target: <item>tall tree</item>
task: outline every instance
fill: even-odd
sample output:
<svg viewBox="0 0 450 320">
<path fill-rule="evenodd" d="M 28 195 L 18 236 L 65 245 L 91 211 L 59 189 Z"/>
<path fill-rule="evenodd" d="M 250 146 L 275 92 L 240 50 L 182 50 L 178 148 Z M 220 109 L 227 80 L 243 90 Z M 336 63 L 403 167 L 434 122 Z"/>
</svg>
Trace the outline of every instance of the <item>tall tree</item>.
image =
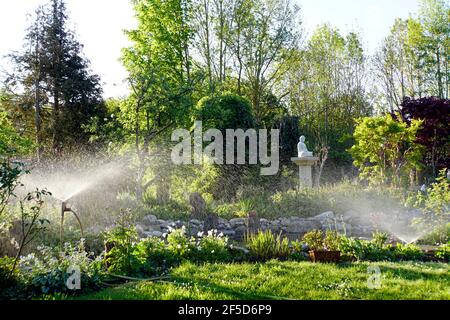
<svg viewBox="0 0 450 320">
<path fill-rule="evenodd" d="M 448 98 L 450 73 L 449 69 L 450 49 L 450 6 L 447 0 L 422 0 L 418 17 L 405 20 L 397 19 L 391 30 L 390 34 L 386 38 L 374 58 L 374 63 L 376 74 L 376 81 L 381 84 L 379 89 L 382 98 L 381 105 L 385 105 L 390 112 L 399 110 L 403 100 L 407 97 L 418 99 L 427 96 L 435 96 L 443 99 Z"/>
<path fill-rule="evenodd" d="M 41 7 L 37 10 L 35 19 L 29 28 L 25 39 L 24 52 L 11 54 L 16 66 L 15 74 L 10 78 L 9 84 L 19 83 L 18 91 L 23 89 L 24 107 L 29 106 L 32 102 L 35 112 L 36 141 L 38 146 L 37 157 L 39 161 L 41 156 L 44 136 L 42 125 L 44 119 L 43 110 L 50 106 L 52 111 L 45 129 L 50 130 L 52 151 L 56 154 L 60 154 L 64 145 L 72 146 L 87 142 L 88 138 L 79 128 L 88 121 L 91 116 L 102 112 L 102 103 L 100 81 L 98 76 L 90 74 L 89 67 L 89 61 L 81 54 L 82 46 L 75 38 L 74 32 L 68 29 L 67 24 L 68 19 L 64 0 L 52 0 L 46 5 Z"/>
<path fill-rule="evenodd" d="M 189 52 L 189 44 L 191 37 L 191 31 L 189 27 L 190 3 L 184 0 L 132 0 L 138 22 L 137 29 L 126 32 L 134 45 L 124 50 L 123 55 L 123 62 L 129 73 L 129 82 L 132 92 L 128 102 L 123 105 L 124 120 L 125 128 L 132 132 L 135 138 L 134 145 L 138 162 L 136 196 L 141 199 L 145 190 L 153 183 L 163 180 L 163 172 L 148 181 L 144 181 L 151 157 L 158 151 L 151 152 L 156 146 L 155 142 L 158 137 L 181 121 L 191 105 L 190 97 L 191 89 L 191 58 Z"/>
<path fill-rule="evenodd" d="M 350 158 L 346 150 L 350 147 L 349 142 L 344 139 L 353 133 L 355 126 L 354 119 L 371 114 L 371 107 L 368 101 L 366 58 L 362 46 L 360 37 L 353 32 L 344 37 L 335 29 L 328 25 L 324 25 L 317 28 L 304 49 L 296 51 L 290 62 L 285 65 L 287 69 L 286 75 L 280 83 L 281 89 L 288 92 L 284 100 L 288 106 L 290 113 L 298 117 L 301 133 L 307 135 L 312 147 L 322 158 L 321 168 L 327 158 L 349 164 Z"/>
</svg>

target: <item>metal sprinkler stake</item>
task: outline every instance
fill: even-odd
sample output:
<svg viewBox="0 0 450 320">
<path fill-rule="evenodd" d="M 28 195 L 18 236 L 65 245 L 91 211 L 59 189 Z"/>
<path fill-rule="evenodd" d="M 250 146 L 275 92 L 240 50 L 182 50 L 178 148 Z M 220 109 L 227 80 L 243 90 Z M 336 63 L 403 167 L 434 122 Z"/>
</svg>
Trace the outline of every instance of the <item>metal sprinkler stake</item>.
<svg viewBox="0 0 450 320">
<path fill-rule="evenodd" d="M 84 233 L 82 224 L 80 219 L 76 212 L 68 206 L 67 202 L 63 201 L 61 207 L 61 214 L 60 233 L 60 241 L 61 249 L 62 251 L 63 243 L 63 238 L 64 230 L 63 232 L 64 218 L 65 212 L 69 212 L 73 213 L 79 224 L 81 232 L 82 237 L 84 237 Z"/>
</svg>

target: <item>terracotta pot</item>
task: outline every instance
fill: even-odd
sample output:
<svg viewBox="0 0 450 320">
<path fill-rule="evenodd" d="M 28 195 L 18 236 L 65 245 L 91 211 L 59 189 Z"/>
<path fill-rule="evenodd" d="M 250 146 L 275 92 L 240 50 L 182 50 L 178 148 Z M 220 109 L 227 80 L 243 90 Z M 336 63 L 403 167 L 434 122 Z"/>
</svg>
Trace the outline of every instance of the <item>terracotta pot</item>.
<svg viewBox="0 0 450 320">
<path fill-rule="evenodd" d="M 315 250 L 311 250 L 313 251 L 309 251 L 309 255 L 312 262 L 321 262 L 332 263 L 336 263 L 340 261 L 340 251 L 333 251 Z"/>
</svg>

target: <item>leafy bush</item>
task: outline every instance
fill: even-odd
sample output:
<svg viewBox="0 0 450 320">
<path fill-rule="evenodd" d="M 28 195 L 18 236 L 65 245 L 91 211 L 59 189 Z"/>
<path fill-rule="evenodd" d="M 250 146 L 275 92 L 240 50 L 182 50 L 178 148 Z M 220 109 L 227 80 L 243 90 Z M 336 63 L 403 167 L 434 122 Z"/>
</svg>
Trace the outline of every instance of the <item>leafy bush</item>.
<svg viewBox="0 0 450 320">
<path fill-rule="evenodd" d="M 444 244 L 440 246 L 438 250 L 437 250 L 435 255 L 439 258 L 448 261 L 450 258 L 450 242 L 446 243 L 448 244 Z"/>
<path fill-rule="evenodd" d="M 425 192 L 419 191 L 416 195 L 410 196 L 407 200 L 406 204 L 421 209 L 425 214 L 424 218 L 420 219 L 423 223 L 433 226 L 438 225 L 442 226 L 450 222 L 450 182 L 447 178 L 446 174 L 447 170 L 445 169 L 440 172 L 439 176 L 436 180 Z M 446 233 L 442 233 L 440 236 L 441 243 L 445 242 Z"/>
<path fill-rule="evenodd" d="M 137 249 L 139 257 L 142 257 L 138 260 L 143 262 L 140 266 L 139 272 L 141 275 L 148 276 L 160 275 L 163 274 L 172 267 L 178 265 L 181 261 L 181 259 L 168 250 L 166 245 L 164 241 L 158 238 L 154 237 L 150 237 L 142 240 L 137 244 Z"/>
<path fill-rule="evenodd" d="M 136 245 L 138 240 L 138 235 L 135 227 L 131 227 L 129 222 L 125 220 L 128 218 L 122 216 L 123 220 L 119 222 L 117 226 L 105 234 L 105 241 L 107 249 L 105 256 L 105 262 L 109 272 L 120 274 L 129 275 L 136 274 L 139 270 L 142 262 L 138 254 L 138 249 Z"/>
<path fill-rule="evenodd" d="M 305 244 L 298 240 L 296 240 L 291 242 L 291 253 L 289 257 L 290 260 L 297 261 L 304 261 L 308 259 L 308 256 L 305 251 Z"/>
<path fill-rule="evenodd" d="M 180 229 L 172 229 L 167 235 L 165 241 L 158 238 L 151 237 L 137 242 L 137 237 L 134 228 L 125 228 L 119 227 L 109 232 L 108 242 L 114 245 L 106 255 L 106 263 L 110 272 L 126 275 L 140 276 L 161 275 L 171 268 L 178 265 L 184 261 L 190 261 L 199 263 L 214 262 L 230 262 L 233 258 L 227 238 L 215 231 L 210 231 L 206 234 L 200 233 L 197 238 L 188 236 L 184 227 Z"/>
<path fill-rule="evenodd" d="M 349 259 L 355 259 L 361 261 L 387 261 L 420 260 L 425 256 L 419 247 L 411 244 L 407 245 L 400 244 L 400 243 L 395 246 L 386 243 L 387 237 L 385 233 L 375 233 L 373 239 L 370 241 L 364 240 L 360 240 L 343 236 L 341 238 L 339 247 L 343 256 Z"/>
<path fill-rule="evenodd" d="M 255 257 L 257 260 L 264 261 L 272 259 L 285 259 L 289 256 L 290 252 L 289 241 L 287 238 L 282 238 L 281 235 L 276 236 L 269 230 L 264 232 L 260 232 L 255 235 L 248 235 L 246 240 L 247 246 L 249 250 L 251 255 Z"/>
<path fill-rule="evenodd" d="M 329 251 L 338 251 L 340 246 L 341 236 L 336 231 L 328 230 L 324 232 L 320 230 L 312 230 L 304 235 L 302 241 L 308 246 L 309 250 L 314 250 L 318 251 L 322 250 Z"/>
<path fill-rule="evenodd" d="M 335 231 L 327 230 L 329 231 L 326 231 L 324 240 L 323 241 L 323 246 L 325 250 L 330 251 L 337 251 L 339 250 L 340 240 L 340 235 Z"/>
<path fill-rule="evenodd" d="M 197 241 L 193 256 L 194 260 L 198 262 L 228 262 L 232 260 L 231 251 L 230 253 L 228 242 L 228 238 L 223 236 L 223 234 L 218 234 L 216 230 L 210 230 L 205 236 L 200 232 L 200 237 Z"/>
<path fill-rule="evenodd" d="M 304 243 L 308 246 L 309 250 L 323 250 L 324 248 L 323 236 L 323 232 L 319 230 L 312 230 L 304 235 L 302 239 Z"/>
<path fill-rule="evenodd" d="M 9 257 L 0 258 L 0 300 L 2 299 L 19 298 L 21 294 L 19 293 L 24 291 L 24 286 L 20 279 L 20 274 L 17 269 L 13 270 L 14 263 L 14 259 Z M 13 271 L 11 274 L 11 269 Z"/>
<path fill-rule="evenodd" d="M 417 246 L 412 244 L 404 245 L 399 243 L 395 248 L 395 257 L 397 260 L 406 261 L 410 261 L 418 260 L 422 259 L 424 255 L 420 247 Z"/>
<path fill-rule="evenodd" d="M 420 244 L 427 244 L 431 245 L 447 243 L 450 239 L 450 223 L 446 223 L 448 224 L 436 226 L 433 231 L 422 238 L 419 241 Z"/>
<path fill-rule="evenodd" d="M 354 165 L 358 167 L 360 171 L 360 177 L 367 180 L 372 184 L 376 185 L 383 184 L 388 184 L 399 186 L 407 183 L 409 179 L 409 174 L 411 169 L 419 167 L 419 163 L 424 147 L 416 143 L 416 135 L 422 124 L 422 121 L 413 119 L 408 123 L 401 120 L 400 116 L 393 116 L 387 113 L 385 116 L 375 117 L 367 117 L 358 119 L 354 134 L 355 143 L 350 151 L 354 159 Z"/>
<path fill-rule="evenodd" d="M 188 259 L 192 254 L 192 250 L 194 250 L 195 246 L 193 239 L 188 237 L 186 234 L 186 230 L 184 226 L 180 229 L 175 229 L 171 230 L 167 236 L 167 247 L 170 252 L 181 259 Z"/>
<path fill-rule="evenodd" d="M 37 295 L 53 293 L 65 293 L 70 294 L 91 291 L 99 288 L 104 277 L 102 269 L 102 256 L 94 258 L 92 254 L 85 251 L 84 244 L 84 240 L 74 245 L 65 242 L 63 251 L 61 252 L 57 249 L 41 246 L 36 254 L 33 253 L 21 258 L 19 264 L 21 279 L 26 287 L 33 295 Z M 67 285 L 67 281 L 71 275 L 69 270 L 74 267 L 79 268 L 81 275 L 81 290 L 73 291 Z"/>
</svg>

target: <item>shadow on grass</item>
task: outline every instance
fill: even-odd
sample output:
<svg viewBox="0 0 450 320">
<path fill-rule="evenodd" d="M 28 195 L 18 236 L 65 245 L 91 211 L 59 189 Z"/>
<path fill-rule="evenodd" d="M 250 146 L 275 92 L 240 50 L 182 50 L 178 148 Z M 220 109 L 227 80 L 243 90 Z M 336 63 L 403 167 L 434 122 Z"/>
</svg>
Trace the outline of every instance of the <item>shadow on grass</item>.
<svg viewBox="0 0 450 320">
<path fill-rule="evenodd" d="M 183 283 L 187 283 L 193 287 L 197 287 L 203 290 L 209 290 L 215 292 L 228 294 L 232 299 L 239 300 L 294 300 L 286 297 L 273 296 L 269 294 L 250 292 L 242 292 L 241 290 L 233 289 L 223 285 L 219 285 L 215 283 L 202 280 L 196 280 L 178 277 L 172 277 L 173 281 L 159 281 L 161 282 L 170 284 L 175 285 L 180 285 Z M 181 282 L 179 284 L 174 281 Z"/>
</svg>

